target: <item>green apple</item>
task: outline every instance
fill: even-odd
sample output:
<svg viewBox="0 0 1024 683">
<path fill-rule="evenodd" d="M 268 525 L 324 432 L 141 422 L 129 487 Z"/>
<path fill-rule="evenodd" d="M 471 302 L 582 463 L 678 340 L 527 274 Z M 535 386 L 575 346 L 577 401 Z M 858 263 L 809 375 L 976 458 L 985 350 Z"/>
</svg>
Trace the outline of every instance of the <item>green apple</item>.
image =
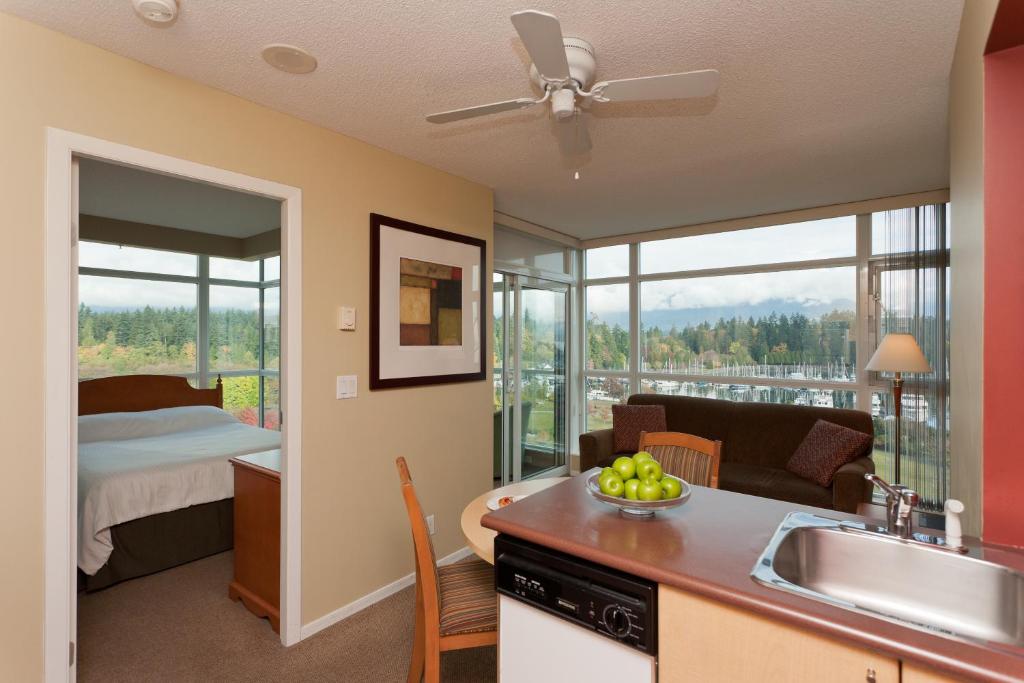
<svg viewBox="0 0 1024 683">
<path fill-rule="evenodd" d="M 624 482 L 625 492 L 625 498 L 632 500 L 638 500 L 637 489 L 640 483 L 640 480 L 636 478 L 632 478 Z"/>
<path fill-rule="evenodd" d="M 632 458 L 635 464 L 639 464 L 642 460 L 653 460 L 653 456 L 649 452 L 645 451 L 641 451 L 632 456 Z"/>
<path fill-rule="evenodd" d="M 621 478 L 616 475 L 614 476 L 607 476 L 599 479 L 599 487 L 602 493 L 615 497 L 622 497 L 624 494 L 625 486 Z"/>
<path fill-rule="evenodd" d="M 637 487 L 637 499 L 643 501 L 654 501 L 661 500 L 663 496 L 663 490 L 658 480 L 652 478 L 648 478 L 641 481 Z"/>
<path fill-rule="evenodd" d="M 652 459 L 650 460 L 643 460 L 637 464 L 636 471 L 636 476 L 642 480 L 652 478 L 659 481 L 662 478 L 663 472 L 661 465 L 656 461 Z"/>
<path fill-rule="evenodd" d="M 614 475 L 618 476 L 618 473 L 611 467 L 604 467 L 599 474 L 599 478 L 604 477 L 610 474 L 614 474 Z"/>
<path fill-rule="evenodd" d="M 605 482 L 609 480 L 617 480 L 621 485 L 622 479 L 615 471 L 610 468 L 604 468 L 608 471 L 602 471 L 598 478 L 598 485 L 601 491 L 605 492 Z"/>
<path fill-rule="evenodd" d="M 679 497 L 682 491 L 682 486 L 679 480 L 670 476 L 665 476 L 660 480 L 660 485 L 662 489 L 664 499 L 671 499 Z"/>
<path fill-rule="evenodd" d="M 636 471 L 636 466 L 632 458 L 627 456 L 620 456 L 613 462 L 612 469 L 625 481 L 635 477 Z"/>
</svg>

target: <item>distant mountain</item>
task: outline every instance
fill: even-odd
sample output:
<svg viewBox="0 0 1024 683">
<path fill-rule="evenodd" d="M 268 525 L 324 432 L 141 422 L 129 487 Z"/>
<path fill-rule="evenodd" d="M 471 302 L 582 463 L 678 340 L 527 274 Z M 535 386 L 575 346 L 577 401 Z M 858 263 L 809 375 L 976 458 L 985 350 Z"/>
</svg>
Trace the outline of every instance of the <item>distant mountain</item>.
<svg viewBox="0 0 1024 683">
<path fill-rule="evenodd" d="M 838 300 L 824 304 L 804 305 L 796 302 L 779 299 L 771 299 L 758 304 L 739 306 L 696 308 L 690 309 L 662 309 L 643 312 L 642 322 L 645 327 L 658 327 L 663 330 L 668 330 L 674 325 L 680 328 L 690 325 L 696 325 L 706 321 L 712 323 L 717 322 L 720 318 L 731 319 L 737 317 L 744 319 L 751 317 L 755 319 L 767 317 L 773 313 L 791 315 L 797 313 L 813 318 L 838 310 L 855 311 L 855 303 L 851 300 Z M 628 326 L 629 315 L 627 311 L 600 314 L 598 318 L 610 325 Z"/>
</svg>

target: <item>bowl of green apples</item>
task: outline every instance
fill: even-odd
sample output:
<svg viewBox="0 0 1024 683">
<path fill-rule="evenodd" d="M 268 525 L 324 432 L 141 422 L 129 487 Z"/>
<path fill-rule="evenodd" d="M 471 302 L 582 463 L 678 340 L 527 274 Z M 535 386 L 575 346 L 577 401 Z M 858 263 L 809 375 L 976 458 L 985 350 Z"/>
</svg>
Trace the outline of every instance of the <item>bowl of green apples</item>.
<svg viewBox="0 0 1024 683">
<path fill-rule="evenodd" d="M 590 475 L 586 483 L 586 489 L 597 500 L 618 508 L 621 514 L 632 517 L 652 517 L 656 511 L 670 509 L 684 504 L 691 496 L 691 487 L 683 479 L 664 473 L 661 465 L 645 450 L 630 456 L 625 455 L 617 458 L 612 465 Z"/>
</svg>

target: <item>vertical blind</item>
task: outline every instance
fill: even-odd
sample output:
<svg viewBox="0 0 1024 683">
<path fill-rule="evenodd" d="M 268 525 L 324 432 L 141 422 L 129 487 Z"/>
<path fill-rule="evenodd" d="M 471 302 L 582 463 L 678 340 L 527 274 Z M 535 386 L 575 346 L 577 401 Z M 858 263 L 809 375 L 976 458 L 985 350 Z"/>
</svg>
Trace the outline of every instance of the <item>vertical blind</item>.
<svg viewBox="0 0 1024 683">
<path fill-rule="evenodd" d="M 902 401 L 901 482 L 920 493 L 922 509 L 940 510 L 948 494 L 949 480 L 949 263 L 947 205 L 929 205 L 874 214 L 872 222 L 872 243 L 871 276 L 877 323 L 876 338 L 879 343 L 886 333 L 908 333 L 914 336 L 929 362 L 933 373 L 905 375 Z M 895 414 L 891 392 L 887 388 L 891 379 L 890 373 L 879 373 L 874 382 L 879 387 L 871 406 L 876 430 L 875 459 L 880 475 L 892 481 L 895 445 Z"/>
</svg>

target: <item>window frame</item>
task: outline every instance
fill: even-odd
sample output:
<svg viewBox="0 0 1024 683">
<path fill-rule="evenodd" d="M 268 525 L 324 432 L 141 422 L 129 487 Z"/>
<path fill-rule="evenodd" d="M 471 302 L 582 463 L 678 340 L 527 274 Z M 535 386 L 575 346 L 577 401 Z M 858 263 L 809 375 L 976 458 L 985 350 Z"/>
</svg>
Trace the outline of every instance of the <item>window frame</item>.
<svg viewBox="0 0 1024 683">
<path fill-rule="evenodd" d="M 707 382 L 707 374 L 641 372 L 640 288 L 642 283 L 756 273 L 773 273 L 842 267 L 853 267 L 855 274 L 855 318 L 851 334 L 856 341 L 855 382 L 847 382 L 755 377 L 730 377 L 731 383 L 796 388 L 854 391 L 857 409 L 871 408 L 871 392 L 879 385 L 871 382 L 861 363 L 867 350 L 875 348 L 876 339 L 873 303 L 869 293 L 869 263 L 871 259 L 871 213 L 856 214 L 855 254 L 845 257 L 803 260 L 645 274 L 640 273 L 640 241 L 629 242 L 629 274 L 625 276 L 582 279 L 580 318 L 586 320 L 588 287 L 615 284 L 626 284 L 629 288 L 629 330 L 630 348 L 628 369 L 620 371 L 588 369 L 588 358 L 583 357 L 577 391 L 580 397 L 579 426 L 582 432 L 587 432 L 588 401 L 586 397 L 586 381 L 588 377 L 617 377 L 627 380 L 634 394 L 642 386 L 644 380 L 665 380 L 683 382 Z M 588 349 L 585 325 L 581 325 L 581 343 L 584 354 Z"/>
<path fill-rule="evenodd" d="M 259 278 L 256 282 L 210 277 L 210 255 L 187 254 L 197 259 L 196 276 L 179 275 L 95 267 L 79 266 L 78 275 L 108 277 L 139 281 L 169 282 L 196 285 L 196 367 L 194 372 L 172 374 L 195 382 L 197 387 L 208 387 L 213 377 L 258 377 L 258 402 L 257 409 L 261 428 L 266 424 L 265 378 L 274 378 L 280 380 L 280 369 L 266 369 L 264 355 L 266 331 L 265 326 L 265 290 L 281 286 L 280 277 L 270 280 L 264 280 L 266 260 L 277 256 L 276 254 L 259 259 Z M 258 353 L 258 367 L 218 371 L 210 368 L 209 343 L 210 286 L 240 287 L 259 290 L 258 324 L 259 328 Z"/>
</svg>

